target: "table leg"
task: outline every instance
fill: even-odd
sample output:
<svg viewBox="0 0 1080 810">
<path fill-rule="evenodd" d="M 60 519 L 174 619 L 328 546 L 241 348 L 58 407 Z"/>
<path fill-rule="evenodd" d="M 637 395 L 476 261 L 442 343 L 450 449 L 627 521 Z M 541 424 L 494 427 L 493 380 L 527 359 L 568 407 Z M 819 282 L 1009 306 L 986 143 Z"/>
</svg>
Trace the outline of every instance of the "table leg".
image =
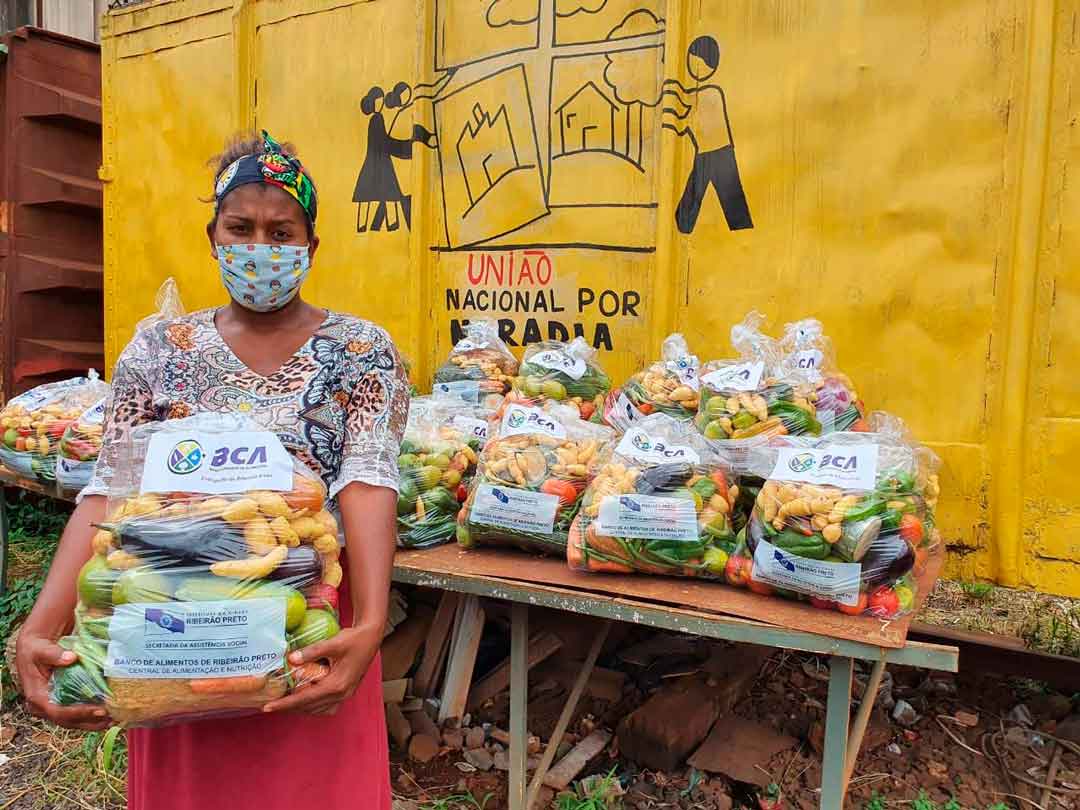
<svg viewBox="0 0 1080 810">
<path fill-rule="evenodd" d="M 525 810 L 526 806 L 527 717 L 528 682 L 528 605 L 516 602 L 512 606 L 511 633 L 510 715 L 509 786 L 509 810 Z"/>
<path fill-rule="evenodd" d="M 862 743 L 883 677 L 885 669 L 885 662 L 883 658 L 874 663 L 865 691 L 854 720 L 847 746 L 843 782 L 843 787 L 845 792 L 852 776 Z"/>
<path fill-rule="evenodd" d="M 6 499 L 4 487 L 0 484 L 0 595 L 5 593 L 7 585 L 9 549 L 9 528 Z"/>
<path fill-rule="evenodd" d="M 820 807 L 824 810 L 842 810 L 845 791 L 844 777 L 847 755 L 851 692 L 853 677 L 853 659 L 834 655 L 830 660 L 830 676 L 827 699 L 821 799 Z"/>
</svg>

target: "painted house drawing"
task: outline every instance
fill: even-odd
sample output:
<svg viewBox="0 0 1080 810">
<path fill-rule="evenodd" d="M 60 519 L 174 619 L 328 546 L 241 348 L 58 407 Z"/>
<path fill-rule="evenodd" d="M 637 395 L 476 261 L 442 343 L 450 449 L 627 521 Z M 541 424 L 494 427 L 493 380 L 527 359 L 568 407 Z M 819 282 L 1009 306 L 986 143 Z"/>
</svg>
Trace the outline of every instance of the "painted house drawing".
<svg viewBox="0 0 1080 810">
<path fill-rule="evenodd" d="M 606 94 L 594 81 L 588 81 L 567 98 L 555 111 L 559 124 L 559 138 L 553 149 L 553 159 L 584 152 L 602 152 L 626 160 L 643 172 L 642 159 L 642 131 L 644 105 L 636 102 L 626 105 L 619 103 L 613 94 Z"/>
<path fill-rule="evenodd" d="M 490 189 L 508 174 L 522 167 L 516 151 L 506 107 L 502 104 L 492 116 L 478 103 L 472 107 L 473 120 L 466 122 L 457 141 L 456 150 L 471 207 L 476 205 Z"/>
</svg>

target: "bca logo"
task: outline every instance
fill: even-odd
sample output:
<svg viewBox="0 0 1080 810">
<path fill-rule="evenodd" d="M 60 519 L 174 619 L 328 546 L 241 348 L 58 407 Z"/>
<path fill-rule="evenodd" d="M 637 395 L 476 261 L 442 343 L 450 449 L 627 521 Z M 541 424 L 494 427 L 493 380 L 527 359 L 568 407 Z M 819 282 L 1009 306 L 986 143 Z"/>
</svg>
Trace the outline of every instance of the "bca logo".
<svg viewBox="0 0 1080 810">
<path fill-rule="evenodd" d="M 185 475 L 194 472 L 201 467 L 204 459 L 204 450 L 197 440 L 183 440 L 176 443 L 170 453 L 167 462 L 168 469 L 176 475 Z"/>
<path fill-rule="evenodd" d="M 648 452 L 652 448 L 652 444 L 648 436 L 638 433 L 633 436 L 631 441 L 635 448 L 644 452 Z"/>
<path fill-rule="evenodd" d="M 507 421 L 508 426 L 512 428 L 517 428 L 525 424 L 527 417 L 525 411 L 515 410 L 510 412 Z"/>
<path fill-rule="evenodd" d="M 789 462 L 789 468 L 796 473 L 803 473 L 813 469 L 815 460 L 811 453 L 802 453 L 793 457 Z"/>
<path fill-rule="evenodd" d="M 253 448 L 242 446 L 231 448 L 226 446 L 217 449 L 211 461 L 211 468 L 219 468 L 230 462 L 233 466 L 249 466 L 267 463 L 267 451 L 265 446 L 257 446 Z"/>
</svg>

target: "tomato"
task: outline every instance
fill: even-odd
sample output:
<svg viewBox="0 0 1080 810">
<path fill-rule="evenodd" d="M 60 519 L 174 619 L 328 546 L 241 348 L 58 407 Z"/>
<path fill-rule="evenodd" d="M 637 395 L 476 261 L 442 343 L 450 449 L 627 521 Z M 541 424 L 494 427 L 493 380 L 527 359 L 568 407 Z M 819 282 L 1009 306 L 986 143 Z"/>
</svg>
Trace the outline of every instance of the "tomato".
<svg viewBox="0 0 1080 810">
<path fill-rule="evenodd" d="M 558 496 L 561 505 L 565 507 L 570 507 L 574 505 L 578 497 L 578 490 L 571 482 L 564 480 L 555 478 L 551 478 L 543 482 L 541 486 L 540 491 L 547 494 Z"/>
<path fill-rule="evenodd" d="M 725 577 L 728 583 L 734 586 L 741 587 L 747 585 L 750 579 L 750 574 L 752 570 L 752 560 L 742 557 L 732 555 L 728 560 L 725 569 Z"/>
<path fill-rule="evenodd" d="M 580 418 L 587 421 L 592 418 L 596 409 L 594 403 L 590 402 L 582 402 L 579 407 Z"/>
<path fill-rule="evenodd" d="M 810 597 L 809 601 L 812 606 L 819 609 L 830 610 L 835 610 L 838 606 L 836 602 L 816 597 Z"/>
<path fill-rule="evenodd" d="M 883 586 L 876 591 L 869 597 L 868 604 L 868 609 L 870 613 L 880 618 L 890 618 L 896 615 L 900 610 L 900 601 L 898 595 L 891 587 Z"/>
<path fill-rule="evenodd" d="M 916 547 L 922 541 L 925 535 L 925 530 L 922 522 L 916 515 L 910 514 L 906 514 L 901 517 L 899 528 L 899 535 L 904 539 Z"/>
<path fill-rule="evenodd" d="M 856 616 L 861 615 L 867 610 L 868 598 L 865 593 L 860 593 L 857 604 L 853 606 L 842 604 L 837 604 L 837 609 L 844 614 Z"/>
<path fill-rule="evenodd" d="M 859 418 L 847 429 L 851 432 L 871 432 L 871 428 L 866 419 Z"/>
<path fill-rule="evenodd" d="M 747 587 L 753 592 L 760 595 L 769 596 L 773 594 L 773 589 L 770 585 L 748 578 Z"/>
<path fill-rule="evenodd" d="M 721 470 L 715 470 L 711 473 L 710 477 L 716 487 L 716 494 L 720 495 L 725 501 L 730 501 L 729 496 L 729 485 L 725 475 Z"/>
<path fill-rule="evenodd" d="M 466 500 L 468 492 L 467 487 L 463 484 L 459 484 L 456 491 L 456 498 L 459 503 L 462 503 Z"/>
<path fill-rule="evenodd" d="M 646 402 L 636 405 L 637 409 L 644 415 L 648 415 L 653 413 L 655 409 L 652 403 Z"/>
</svg>

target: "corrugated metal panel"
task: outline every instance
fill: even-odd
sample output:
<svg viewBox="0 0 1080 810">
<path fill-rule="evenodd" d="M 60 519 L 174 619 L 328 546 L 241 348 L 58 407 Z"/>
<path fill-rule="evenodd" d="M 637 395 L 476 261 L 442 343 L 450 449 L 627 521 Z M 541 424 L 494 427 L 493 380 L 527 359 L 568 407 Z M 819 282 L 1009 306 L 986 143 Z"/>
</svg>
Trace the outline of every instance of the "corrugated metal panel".
<svg viewBox="0 0 1080 810">
<path fill-rule="evenodd" d="M 203 162 L 232 130 L 262 126 L 295 143 L 319 183 L 321 249 L 304 293 L 313 301 L 377 319 L 392 332 L 423 382 L 447 350 L 460 319 L 493 314 L 492 298 L 509 303 L 502 317 L 515 342 L 580 331 L 603 347 L 612 376 L 623 377 L 657 352 L 663 335 L 678 327 L 703 358 L 728 353 L 728 328 L 752 307 L 766 311 L 772 329 L 809 314 L 821 316 L 867 403 L 900 414 L 944 459 L 942 518 L 953 573 L 1080 596 L 1080 468 L 1073 460 L 1080 442 L 1080 270 L 1080 186 L 1072 176 L 1080 158 L 1075 88 L 1080 70 L 1075 4 L 1033 0 L 973 0 L 837 3 L 826 0 L 292 0 L 157 0 L 109 12 L 104 40 L 106 107 L 108 346 L 114 358 L 165 276 L 175 275 L 190 306 L 224 301 L 215 269 L 181 249 L 148 255 L 166 237 L 197 241 L 210 210 L 196 200 L 210 191 Z M 358 171 L 372 155 L 396 181 L 385 206 L 353 203 Z"/>
<path fill-rule="evenodd" d="M 100 56 L 98 47 L 89 42 L 25 27 L 2 38 L 9 55 L 0 65 L 0 84 L 3 94 L 3 132 L 0 136 L 0 243 L 6 247 L 0 255 L 3 277 L 2 394 L 5 398 L 41 383 L 81 373 L 89 367 L 103 367 L 102 266 L 102 184 L 97 175 L 101 151 Z"/>
</svg>

